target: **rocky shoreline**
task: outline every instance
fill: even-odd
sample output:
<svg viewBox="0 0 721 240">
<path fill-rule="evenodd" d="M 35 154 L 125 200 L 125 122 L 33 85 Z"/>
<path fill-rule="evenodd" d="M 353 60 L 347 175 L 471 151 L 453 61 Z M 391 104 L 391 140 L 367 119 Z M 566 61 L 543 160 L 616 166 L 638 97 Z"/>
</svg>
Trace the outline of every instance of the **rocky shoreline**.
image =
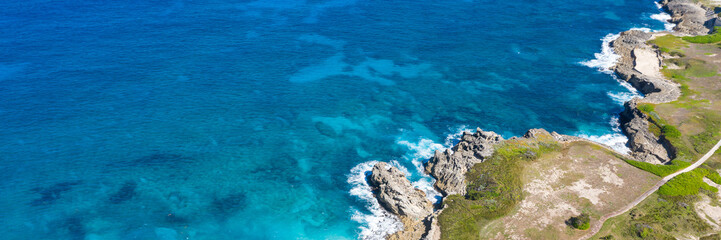
<svg viewBox="0 0 721 240">
<path fill-rule="evenodd" d="M 659 72 L 662 60 L 668 56 L 646 44 L 650 39 L 670 33 L 664 32 L 651 33 L 638 30 L 629 30 L 619 34 L 618 38 L 610 44 L 619 59 L 611 69 L 620 79 L 627 82 L 646 97 L 642 99 L 635 98 L 625 103 L 619 119 L 623 132 L 629 139 L 627 144 L 631 151 L 630 157 L 636 160 L 656 164 L 664 164 L 674 158 L 675 151 L 668 141 L 662 137 L 657 137 L 649 131 L 649 117 L 637 107 L 643 103 L 664 103 L 674 101 L 680 97 L 681 91 L 678 84 L 664 78 Z M 398 216 L 404 226 L 403 230 L 386 237 L 388 239 L 424 239 L 431 240 L 440 239 L 440 228 L 437 221 L 437 215 L 443 210 L 443 206 L 433 206 L 422 191 L 414 188 L 401 171 L 383 162 L 379 162 L 374 167 L 368 181 L 374 192 L 375 197 L 386 210 Z M 425 165 L 425 171 L 436 180 L 434 188 L 443 194 L 444 198 L 449 195 L 466 193 L 466 184 L 465 175 L 472 166 L 482 162 L 493 154 L 495 146 L 505 140 L 501 136 L 493 132 L 477 129 L 475 133 L 464 132 L 458 144 L 443 151 L 436 151 L 434 155 Z M 670 22 L 676 24 L 673 30 L 675 34 L 695 36 L 709 34 L 715 26 L 721 25 L 721 20 L 711 10 L 689 0 L 662 0 L 660 3 L 663 9 L 671 15 Z M 550 134 L 557 142 L 588 141 L 577 137 L 562 135 L 554 132 L 550 133 L 542 129 L 531 129 L 521 138 L 533 138 L 541 134 Z"/>
</svg>

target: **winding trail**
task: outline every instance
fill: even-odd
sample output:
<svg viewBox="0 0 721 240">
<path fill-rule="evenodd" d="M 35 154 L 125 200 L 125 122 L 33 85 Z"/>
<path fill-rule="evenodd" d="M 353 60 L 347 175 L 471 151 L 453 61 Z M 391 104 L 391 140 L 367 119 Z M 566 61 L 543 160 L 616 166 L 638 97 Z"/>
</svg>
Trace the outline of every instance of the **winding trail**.
<svg viewBox="0 0 721 240">
<path fill-rule="evenodd" d="M 710 150 L 697 161 L 688 167 L 667 176 L 663 178 L 658 182 L 650 189 L 637 198 L 632 202 L 627 205 L 621 209 L 615 211 L 605 215 L 600 218 L 597 223 L 593 225 L 589 232 L 579 239 L 589 239 L 600 231 L 606 220 L 610 218 L 615 217 L 624 213 L 630 210 L 656 191 L 663 185 L 670 180 L 680 174 L 691 171 L 702 165 L 706 161 L 721 147 L 721 139 Z"/>
</svg>

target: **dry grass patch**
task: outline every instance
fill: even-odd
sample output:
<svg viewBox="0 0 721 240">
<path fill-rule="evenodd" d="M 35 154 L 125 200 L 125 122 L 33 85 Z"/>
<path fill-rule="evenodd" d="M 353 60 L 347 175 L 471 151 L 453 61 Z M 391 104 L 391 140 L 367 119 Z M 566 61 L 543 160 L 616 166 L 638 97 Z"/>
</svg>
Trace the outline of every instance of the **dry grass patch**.
<svg viewBox="0 0 721 240">
<path fill-rule="evenodd" d="M 491 222 L 481 231 L 481 239 L 576 239 L 586 231 L 572 229 L 565 221 L 586 212 L 590 217 L 593 226 L 601 216 L 623 207 L 652 186 L 660 178 L 627 164 L 615 153 L 586 142 L 572 142 L 564 145 L 561 151 L 554 154 L 548 154 L 528 164 L 524 169 L 522 175 L 524 197 L 509 214 Z"/>
</svg>

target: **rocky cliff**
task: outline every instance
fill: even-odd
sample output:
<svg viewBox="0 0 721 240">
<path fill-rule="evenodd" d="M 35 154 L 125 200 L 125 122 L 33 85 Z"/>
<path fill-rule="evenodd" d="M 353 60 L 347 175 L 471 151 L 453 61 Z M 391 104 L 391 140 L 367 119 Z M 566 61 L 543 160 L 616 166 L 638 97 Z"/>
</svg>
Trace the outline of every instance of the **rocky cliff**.
<svg viewBox="0 0 721 240">
<path fill-rule="evenodd" d="M 613 68 L 614 72 L 623 80 L 629 83 L 640 92 L 645 95 L 644 102 L 659 103 L 674 101 L 682 94 L 677 84 L 665 79 L 657 73 L 644 73 L 639 70 L 639 63 L 644 62 L 654 64 L 659 68 L 661 63 L 657 52 L 645 43 L 652 37 L 652 34 L 637 30 L 630 30 L 621 33 L 617 39 L 611 43 L 615 53 L 621 57 Z M 641 59 L 640 52 L 653 54 L 650 59 L 648 54 L 644 54 L 645 59 Z"/>
<path fill-rule="evenodd" d="M 482 131 L 480 128 L 474 133 L 465 132 L 461 138 L 460 142 L 451 149 L 447 149 L 444 151 L 436 151 L 434 155 L 425 166 L 425 170 L 436 179 L 434 186 L 437 189 L 445 196 L 453 194 L 458 194 L 463 195 L 466 191 L 465 173 L 474 165 L 481 162 L 486 158 L 493 154 L 494 146 L 504 140 L 501 136 L 493 132 Z"/>
<path fill-rule="evenodd" d="M 657 164 L 665 163 L 673 159 L 673 151 L 665 140 L 656 136 L 649 131 L 648 116 L 638 109 L 638 103 L 662 103 L 675 101 L 681 94 L 678 84 L 665 79 L 659 72 L 662 62 L 662 56 L 657 50 L 650 47 L 646 42 L 659 35 L 637 30 L 630 30 L 621 33 L 611 44 L 615 53 L 621 56 L 612 69 L 619 78 L 629 83 L 646 97 L 642 99 L 634 99 L 625 103 L 624 110 L 620 115 L 622 129 L 629 139 L 628 145 L 631 151 L 630 155 L 637 160 Z M 381 162 L 375 165 L 369 180 L 377 199 L 386 210 L 399 216 L 404 225 L 404 230 L 387 237 L 389 239 L 440 239 L 440 228 L 437 222 L 437 217 L 443 209 L 435 211 L 423 192 L 413 187 L 400 170 Z M 425 171 L 437 180 L 433 186 L 445 196 L 455 194 L 466 195 L 465 173 L 476 164 L 493 155 L 495 146 L 504 141 L 501 136 L 493 132 L 478 129 L 475 133 L 465 132 L 458 143 L 450 149 L 435 152 L 434 156 L 425 165 Z M 689 0 L 662 0 L 661 4 L 672 16 L 671 22 L 677 24 L 673 30 L 682 35 L 703 35 L 709 33 L 713 26 L 721 22 L 713 13 L 702 6 Z M 554 132 L 549 135 L 559 142 L 588 141 L 577 137 L 562 135 Z M 548 132 L 542 129 L 530 129 L 523 138 L 535 138 L 539 136 L 549 136 Z"/>
<path fill-rule="evenodd" d="M 631 155 L 637 160 L 650 163 L 659 164 L 665 163 L 669 161 L 673 158 L 666 147 L 669 145 L 664 143 L 665 140 L 657 137 L 648 130 L 650 124 L 646 115 L 637 108 L 639 99 L 634 99 L 624 104 L 624 110 L 620 115 L 619 119 L 622 124 L 622 129 L 629 139 L 628 146 L 631 150 Z"/>
<path fill-rule="evenodd" d="M 665 10 L 670 14 L 672 18 L 670 22 L 675 23 L 674 31 L 683 35 L 704 35 L 709 33 L 716 22 L 713 10 L 704 8 L 700 3 L 696 3 L 690 0 L 664 0 L 660 2 Z"/>
<path fill-rule="evenodd" d="M 622 80 L 626 81 L 646 96 L 642 99 L 635 99 L 625 103 L 624 109 L 619 118 L 623 131 L 628 138 L 628 146 L 631 150 L 631 154 L 636 160 L 657 164 L 666 163 L 672 159 L 670 145 L 664 144 L 664 140 L 650 132 L 648 118 L 643 112 L 637 109 L 637 105 L 642 102 L 651 103 L 662 103 L 674 101 L 680 97 L 681 92 L 678 84 L 664 78 L 660 73 L 662 57 L 659 51 L 652 48 L 646 43 L 653 38 L 655 34 L 636 30 L 621 32 L 618 38 L 611 43 L 615 53 L 620 57 L 613 69 L 617 76 Z M 672 13 L 678 22 L 685 22 L 680 28 L 690 34 L 696 34 L 696 32 L 702 32 L 703 24 L 698 25 L 697 16 L 699 6 L 682 0 L 665 1 L 664 8 L 675 9 Z"/>
<path fill-rule="evenodd" d="M 381 205 L 388 211 L 398 216 L 404 225 L 404 230 L 388 236 L 388 239 L 397 239 L 401 240 L 422 239 L 431 231 L 433 224 L 433 208 L 432 204 L 426 197 L 424 192 L 413 187 L 410 182 L 402 172 L 396 168 L 384 162 L 379 162 L 374 166 L 369 181 L 370 186 L 374 188 L 374 194 Z"/>
</svg>

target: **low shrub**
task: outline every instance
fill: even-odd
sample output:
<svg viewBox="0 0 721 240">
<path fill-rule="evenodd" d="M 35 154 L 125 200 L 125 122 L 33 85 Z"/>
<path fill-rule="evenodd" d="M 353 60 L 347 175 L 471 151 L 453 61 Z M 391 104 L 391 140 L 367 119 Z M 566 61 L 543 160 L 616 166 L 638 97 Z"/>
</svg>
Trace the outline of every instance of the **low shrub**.
<svg viewBox="0 0 721 240">
<path fill-rule="evenodd" d="M 690 36 L 682 37 L 682 39 L 688 42 L 695 43 L 702 43 L 700 44 L 713 43 L 720 42 L 721 40 L 721 27 L 715 27 L 713 33 L 711 34 L 699 36 Z"/>
<path fill-rule="evenodd" d="M 655 110 L 655 106 L 653 104 L 643 103 L 644 104 L 639 104 L 637 107 L 639 110 L 647 114 L 654 111 Z"/>
<path fill-rule="evenodd" d="M 673 173 L 679 170 L 687 167 L 692 164 L 684 161 L 676 160 L 671 161 L 671 163 L 666 165 L 659 165 L 643 162 L 631 160 L 626 159 L 626 162 L 640 169 L 644 170 L 661 177 L 664 177 Z"/>
<path fill-rule="evenodd" d="M 658 193 L 662 195 L 669 196 L 681 196 L 694 195 L 698 194 L 699 190 L 702 189 L 707 190 L 713 192 L 718 192 L 718 189 L 707 184 L 703 181 L 703 177 L 707 176 L 710 172 L 706 169 L 702 168 L 697 168 L 692 171 L 681 174 L 672 179 L 665 184 L 659 188 Z"/>
<path fill-rule="evenodd" d="M 709 174 L 705 177 L 717 184 L 721 184 L 721 176 L 715 169 L 711 169 L 710 171 L 709 169 Z"/>
<path fill-rule="evenodd" d="M 657 46 L 660 51 L 672 54 L 676 53 L 677 54 L 683 54 L 682 48 L 688 47 L 688 43 L 679 37 L 669 34 L 668 35 L 660 36 L 648 42 L 656 46 Z"/>
<path fill-rule="evenodd" d="M 587 213 L 583 213 L 579 215 L 578 216 L 572 217 L 566 221 L 567 224 L 576 229 L 582 230 L 586 230 L 590 228 L 590 217 Z"/>
<path fill-rule="evenodd" d="M 662 134 L 667 137 L 672 138 L 677 138 L 681 137 L 681 132 L 675 127 L 671 125 L 664 125 L 661 129 Z"/>
</svg>

